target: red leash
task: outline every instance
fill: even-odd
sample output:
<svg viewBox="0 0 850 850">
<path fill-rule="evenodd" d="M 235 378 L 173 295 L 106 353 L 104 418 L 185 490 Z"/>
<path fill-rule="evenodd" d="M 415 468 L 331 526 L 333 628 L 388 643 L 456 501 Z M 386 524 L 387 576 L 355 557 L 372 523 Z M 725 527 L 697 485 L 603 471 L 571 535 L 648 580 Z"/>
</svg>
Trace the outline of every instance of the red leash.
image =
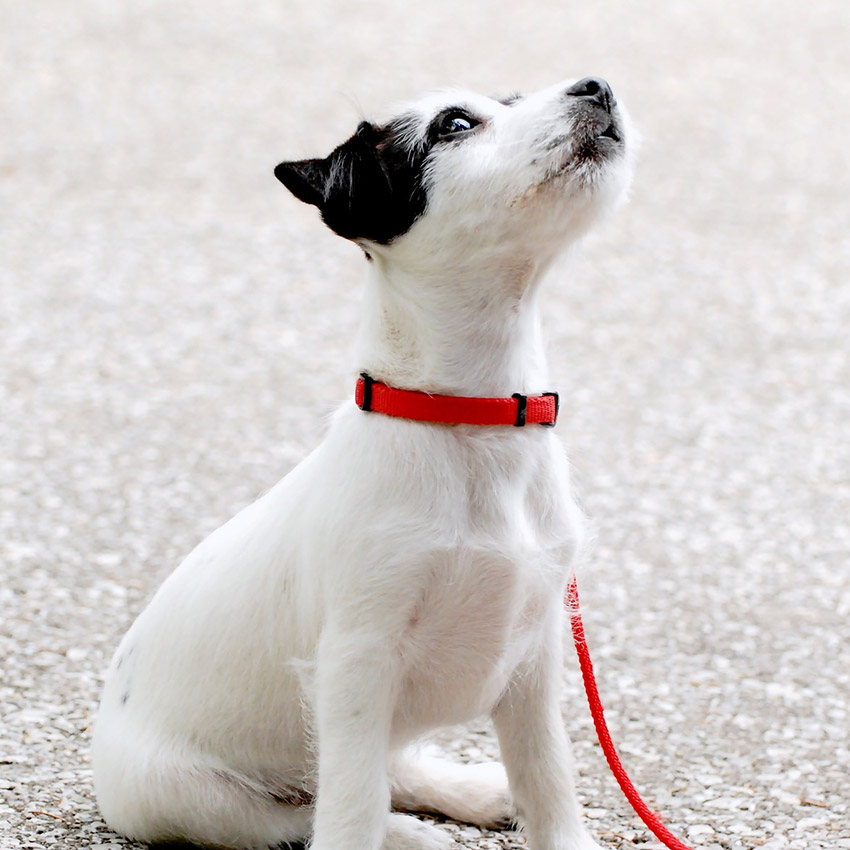
<svg viewBox="0 0 850 850">
<path fill-rule="evenodd" d="M 574 575 L 568 588 L 567 601 L 570 612 L 572 631 L 588 701 L 598 738 L 610 768 L 619 785 L 632 807 L 651 832 L 670 850 L 689 850 L 691 849 L 670 832 L 657 815 L 647 805 L 640 796 L 628 776 L 617 753 L 609 732 L 604 716 L 604 711 L 599 695 L 579 607 L 578 587 Z"/>
</svg>

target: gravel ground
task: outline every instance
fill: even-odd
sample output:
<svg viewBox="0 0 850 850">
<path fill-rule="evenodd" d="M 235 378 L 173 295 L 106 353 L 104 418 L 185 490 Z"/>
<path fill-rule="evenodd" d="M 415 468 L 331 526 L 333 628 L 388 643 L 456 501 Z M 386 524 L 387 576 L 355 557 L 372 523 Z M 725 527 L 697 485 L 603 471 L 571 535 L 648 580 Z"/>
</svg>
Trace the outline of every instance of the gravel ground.
<svg viewBox="0 0 850 850">
<path fill-rule="evenodd" d="M 456 83 L 491 93 L 530 90 L 568 76 L 605 75 L 645 138 L 632 202 L 553 277 L 547 296 L 552 362 L 564 403 L 560 434 L 569 445 L 597 544 L 583 568 L 584 614 L 610 724 L 635 781 L 674 829 L 695 846 L 715 848 L 850 848 L 850 238 L 850 8 L 844 0 L 687 0 L 510 3 L 292 2 L 4 2 L 0 65 L 2 75 L 0 389 L 0 848 L 129 847 L 102 823 L 92 797 L 87 740 L 104 667 L 120 636 L 163 577 L 199 539 L 276 481 L 319 440 L 323 418 L 351 390 L 351 348 L 362 269 L 358 251 L 330 234 L 274 181 L 270 169 L 282 157 L 325 153 L 367 116 L 426 88 Z M 569 657 L 564 684 L 564 715 L 576 748 L 581 792 L 593 830 L 612 849 L 648 842 L 606 770 L 584 705 L 575 663 Z M 496 755 L 491 730 L 484 725 L 445 734 L 444 746 L 472 759 Z M 445 824 L 467 848 L 519 848 L 522 838 Z"/>
</svg>

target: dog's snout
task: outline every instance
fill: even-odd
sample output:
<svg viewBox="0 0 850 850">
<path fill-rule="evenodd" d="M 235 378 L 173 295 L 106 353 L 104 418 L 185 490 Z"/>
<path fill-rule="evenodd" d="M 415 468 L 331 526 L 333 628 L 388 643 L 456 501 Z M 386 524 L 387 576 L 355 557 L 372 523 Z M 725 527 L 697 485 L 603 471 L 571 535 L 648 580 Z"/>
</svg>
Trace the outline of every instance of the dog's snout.
<svg viewBox="0 0 850 850">
<path fill-rule="evenodd" d="M 603 78 L 588 77 L 580 80 L 567 89 L 566 95 L 590 101 L 601 107 L 610 113 L 617 104 L 609 84 Z"/>
</svg>

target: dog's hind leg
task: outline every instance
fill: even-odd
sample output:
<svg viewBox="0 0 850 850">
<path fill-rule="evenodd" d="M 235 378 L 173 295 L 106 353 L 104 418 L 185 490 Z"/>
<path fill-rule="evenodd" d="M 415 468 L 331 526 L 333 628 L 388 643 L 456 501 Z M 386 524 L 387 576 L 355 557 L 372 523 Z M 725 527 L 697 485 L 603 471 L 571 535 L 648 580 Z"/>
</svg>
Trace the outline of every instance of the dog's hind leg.
<svg viewBox="0 0 850 850">
<path fill-rule="evenodd" d="M 202 845 L 263 850 L 274 847 L 305 843 L 309 838 L 312 822 L 312 808 L 279 802 L 273 793 L 263 793 L 246 784 L 238 777 L 224 771 L 201 768 L 187 770 L 157 771 L 153 788 L 149 783 L 144 790 L 138 786 L 136 801 L 122 811 L 112 811 L 108 805 L 101 804 L 108 823 L 123 834 L 148 842 L 180 839 Z"/>
<path fill-rule="evenodd" d="M 391 765 L 391 790 L 393 807 L 399 810 L 438 813 L 458 821 L 485 827 L 505 827 L 511 824 L 515 816 L 504 768 L 499 762 L 476 764 L 460 764 L 411 749 L 396 754 Z"/>
<path fill-rule="evenodd" d="M 263 850 L 280 845 L 304 843 L 309 837 L 312 826 L 312 806 L 298 804 L 298 792 L 264 785 L 210 761 L 198 754 L 161 744 L 156 749 L 141 746 L 126 728 L 123 735 L 105 735 L 102 729 L 96 740 L 94 767 L 95 788 L 100 809 L 108 825 L 123 835 L 150 843 L 182 840 L 202 845 Z"/>
</svg>

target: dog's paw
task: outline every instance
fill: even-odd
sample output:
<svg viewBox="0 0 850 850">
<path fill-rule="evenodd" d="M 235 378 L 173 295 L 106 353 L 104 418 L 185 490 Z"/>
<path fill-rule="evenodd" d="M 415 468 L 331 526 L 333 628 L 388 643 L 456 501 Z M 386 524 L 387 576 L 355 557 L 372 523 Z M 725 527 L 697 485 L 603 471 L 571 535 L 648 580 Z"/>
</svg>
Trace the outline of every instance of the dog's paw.
<svg viewBox="0 0 850 850">
<path fill-rule="evenodd" d="M 583 832 L 582 833 L 567 840 L 557 844 L 557 846 L 566 850 L 608 850 L 593 840 L 589 833 Z"/>
<path fill-rule="evenodd" d="M 389 818 L 387 831 L 382 850 L 449 850 L 455 843 L 448 833 L 430 824 L 409 815 L 393 813 Z"/>
</svg>

